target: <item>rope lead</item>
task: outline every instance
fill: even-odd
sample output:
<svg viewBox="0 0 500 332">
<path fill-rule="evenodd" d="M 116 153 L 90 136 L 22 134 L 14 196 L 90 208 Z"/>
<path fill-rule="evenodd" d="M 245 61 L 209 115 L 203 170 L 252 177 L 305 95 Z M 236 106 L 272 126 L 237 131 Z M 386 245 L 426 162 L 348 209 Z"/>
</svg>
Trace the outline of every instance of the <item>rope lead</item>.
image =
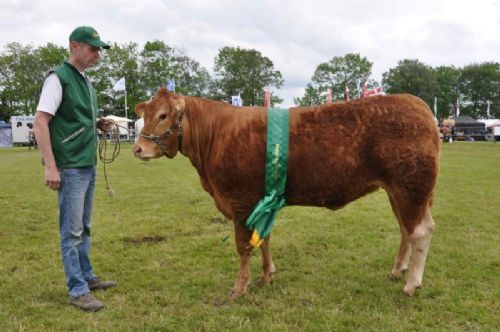
<svg viewBox="0 0 500 332">
<path fill-rule="evenodd" d="M 119 125 L 115 121 L 111 120 L 112 126 L 111 130 L 103 131 L 101 138 L 99 142 L 99 160 L 103 163 L 104 175 L 106 185 L 105 189 L 106 189 L 109 197 L 114 197 L 115 193 L 109 185 L 106 168 L 106 164 L 112 163 L 116 158 L 120 152 L 121 144 L 120 138 Z M 111 139 L 115 142 L 113 151 L 110 157 L 107 157 L 107 149 L 108 141 L 106 136 L 109 131 L 111 135 Z"/>
</svg>

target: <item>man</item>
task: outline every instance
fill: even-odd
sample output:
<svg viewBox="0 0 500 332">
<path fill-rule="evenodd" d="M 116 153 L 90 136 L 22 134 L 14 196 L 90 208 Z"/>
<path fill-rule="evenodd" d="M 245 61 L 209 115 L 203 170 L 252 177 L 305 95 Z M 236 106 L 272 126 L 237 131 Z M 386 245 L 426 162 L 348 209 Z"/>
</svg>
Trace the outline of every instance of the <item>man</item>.
<svg viewBox="0 0 500 332">
<path fill-rule="evenodd" d="M 95 65 L 99 59 L 101 49 L 110 49 L 108 45 L 101 40 L 96 30 L 90 27 L 83 26 L 75 29 L 70 36 L 70 60 L 51 70 L 44 83 L 35 117 L 34 131 L 45 165 L 45 183 L 47 187 L 58 192 L 59 218 L 62 257 L 67 285 L 69 289 L 70 303 L 83 310 L 96 311 L 104 307 L 103 303 L 91 295 L 90 291 L 97 289 L 105 289 L 117 285 L 112 281 L 105 281 L 95 276 L 89 258 L 91 217 L 94 194 L 96 162 L 97 128 L 104 130 L 109 129 L 111 122 L 102 119 L 96 122 L 97 111 L 96 92 L 84 73 L 86 69 Z"/>
</svg>

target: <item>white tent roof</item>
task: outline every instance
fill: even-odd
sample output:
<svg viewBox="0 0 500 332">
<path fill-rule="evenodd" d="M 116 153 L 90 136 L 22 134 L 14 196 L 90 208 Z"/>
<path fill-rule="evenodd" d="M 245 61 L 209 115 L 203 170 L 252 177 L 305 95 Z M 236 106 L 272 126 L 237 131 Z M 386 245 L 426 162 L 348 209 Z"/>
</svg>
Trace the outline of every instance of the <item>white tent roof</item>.
<svg viewBox="0 0 500 332">
<path fill-rule="evenodd" d="M 479 120 L 479 121 L 484 123 L 487 128 L 492 127 L 500 126 L 500 120 L 498 119 L 489 119 L 487 120 Z"/>
<path fill-rule="evenodd" d="M 132 122 L 134 121 L 123 117 L 119 117 L 114 115 L 109 115 L 103 118 L 108 119 L 115 121 L 116 122 Z"/>
</svg>

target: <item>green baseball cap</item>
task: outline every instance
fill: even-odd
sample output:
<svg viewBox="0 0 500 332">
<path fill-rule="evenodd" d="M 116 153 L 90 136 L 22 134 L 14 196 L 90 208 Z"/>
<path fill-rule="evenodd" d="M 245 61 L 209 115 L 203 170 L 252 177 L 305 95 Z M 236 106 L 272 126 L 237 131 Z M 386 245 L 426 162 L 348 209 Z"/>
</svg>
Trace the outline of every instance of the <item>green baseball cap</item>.
<svg viewBox="0 0 500 332">
<path fill-rule="evenodd" d="M 102 41 L 101 41 L 100 37 L 98 33 L 94 28 L 86 26 L 79 26 L 70 34 L 69 41 L 84 42 L 92 46 L 100 48 L 108 49 L 111 47 Z"/>
</svg>

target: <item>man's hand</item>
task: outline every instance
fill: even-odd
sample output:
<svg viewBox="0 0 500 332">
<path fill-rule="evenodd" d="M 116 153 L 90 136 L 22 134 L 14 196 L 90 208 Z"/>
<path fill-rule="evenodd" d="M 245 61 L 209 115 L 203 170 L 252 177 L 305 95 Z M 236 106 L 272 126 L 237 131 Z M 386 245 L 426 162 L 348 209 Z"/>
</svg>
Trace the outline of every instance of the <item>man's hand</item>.
<svg viewBox="0 0 500 332">
<path fill-rule="evenodd" d="M 59 172 L 57 168 L 45 166 L 45 182 L 46 186 L 53 190 L 57 191 L 60 187 L 61 181 Z"/>
<path fill-rule="evenodd" d="M 112 130 L 114 122 L 113 121 L 108 119 L 100 118 L 97 122 L 97 128 L 101 130 L 102 131 L 108 131 Z"/>
<path fill-rule="evenodd" d="M 59 190 L 61 183 L 59 171 L 55 161 L 51 145 L 49 127 L 49 123 L 53 116 L 49 113 L 37 111 L 35 115 L 34 125 L 33 130 L 45 164 L 45 185 L 53 190 Z"/>
</svg>

